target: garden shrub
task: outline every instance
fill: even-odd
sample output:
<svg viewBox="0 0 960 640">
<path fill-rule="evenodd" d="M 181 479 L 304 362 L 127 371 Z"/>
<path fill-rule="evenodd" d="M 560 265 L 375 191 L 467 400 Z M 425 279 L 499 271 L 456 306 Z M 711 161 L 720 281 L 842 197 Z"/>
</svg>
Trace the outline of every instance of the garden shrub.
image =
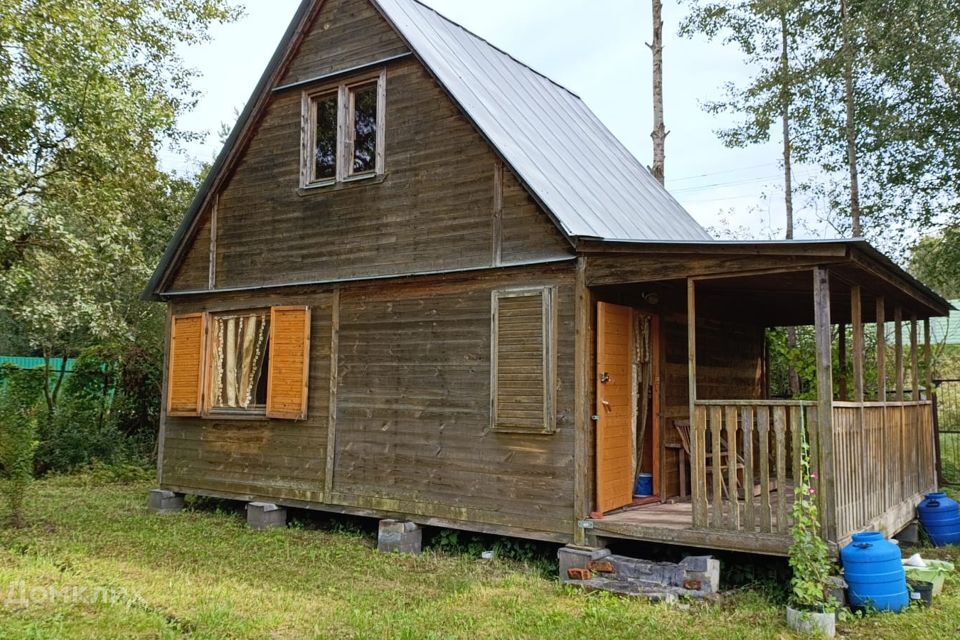
<svg viewBox="0 0 960 640">
<path fill-rule="evenodd" d="M 71 374 L 65 381 L 53 414 L 48 416 L 41 428 L 39 449 L 37 455 L 37 469 L 40 473 L 55 472 L 69 472 L 90 465 L 96 461 L 111 462 L 118 457 L 124 445 L 123 439 L 117 430 L 111 412 L 113 397 L 113 376 L 110 368 L 94 356 L 81 356 L 75 363 Z"/>
<path fill-rule="evenodd" d="M 43 371 L 21 370 L 11 366 L 0 367 L 0 465 L 4 474 L 3 492 L 9 503 L 13 525 L 18 528 L 24 525 L 24 505 L 28 488 L 33 478 L 34 458 L 38 443 L 36 437 L 40 394 L 43 382 Z"/>
</svg>

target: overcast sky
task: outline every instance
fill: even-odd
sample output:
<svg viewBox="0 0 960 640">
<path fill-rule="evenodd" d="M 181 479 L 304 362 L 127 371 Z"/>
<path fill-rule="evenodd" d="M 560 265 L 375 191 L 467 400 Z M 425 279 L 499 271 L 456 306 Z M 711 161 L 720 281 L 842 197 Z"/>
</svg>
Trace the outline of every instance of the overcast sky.
<svg viewBox="0 0 960 640">
<path fill-rule="evenodd" d="M 648 47 L 652 25 L 649 0 L 595 0 L 591 3 L 569 0 L 426 0 L 427 4 L 577 93 L 644 164 L 651 163 L 652 98 L 651 57 Z M 730 228 L 746 227 L 755 238 L 779 235 L 783 227 L 782 172 L 778 165 L 780 138 L 764 146 L 732 150 L 724 148 L 713 131 L 732 121 L 705 113 L 701 103 L 720 97 L 722 83 L 743 81 L 750 76 L 737 50 L 703 40 L 683 40 L 676 34 L 685 10 L 673 0 L 665 0 L 665 112 L 668 131 L 666 172 L 668 189 L 703 225 L 716 228 L 724 216 Z M 189 129 L 210 132 L 205 141 L 187 149 L 194 162 L 211 160 L 219 150 L 218 130 L 223 122 L 233 124 L 236 112 L 243 108 L 299 4 L 299 0 L 247 0 L 245 17 L 236 23 L 213 29 L 211 42 L 184 51 L 187 64 L 202 73 L 197 83 L 202 95 L 196 109 L 181 122 Z M 814 211 L 801 215 L 813 229 L 797 235 L 822 235 L 830 232 L 816 224 Z M 170 160 L 176 169 L 186 169 L 188 160 Z"/>
</svg>

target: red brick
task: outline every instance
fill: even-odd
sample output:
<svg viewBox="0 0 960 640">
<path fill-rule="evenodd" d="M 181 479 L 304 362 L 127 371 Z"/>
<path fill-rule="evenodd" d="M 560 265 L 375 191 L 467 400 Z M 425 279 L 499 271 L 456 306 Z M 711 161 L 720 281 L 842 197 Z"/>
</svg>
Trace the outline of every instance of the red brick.
<svg viewBox="0 0 960 640">
<path fill-rule="evenodd" d="M 606 573 L 608 574 L 616 572 L 611 562 L 607 561 L 599 561 L 595 560 L 588 563 L 588 569 L 593 572 L 598 573 Z"/>
<path fill-rule="evenodd" d="M 592 573 L 589 569 L 579 568 L 568 568 L 568 578 L 572 580 L 590 580 L 592 577 Z"/>
</svg>

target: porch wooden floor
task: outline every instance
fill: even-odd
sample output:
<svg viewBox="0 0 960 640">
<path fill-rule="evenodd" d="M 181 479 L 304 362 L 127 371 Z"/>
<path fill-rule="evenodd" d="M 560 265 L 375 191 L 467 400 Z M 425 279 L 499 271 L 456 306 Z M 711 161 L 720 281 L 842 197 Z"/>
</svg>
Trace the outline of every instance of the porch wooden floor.
<svg viewBox="0 0 960 640">
<path fill-rule="evenodd" d="M 593 535 L 604 538 L 628 539 L 694 547 L 706 549 L 745 552 L 769 555 L 786 556 L 790 543 L 789 532 L 771 533 L 714 529 L 697 529 L 693 527 L 692 502 L 661 503 L 631 508 L 604 515 L 603 518 L 590 520 Z M 793 492 L 792 487 L 786 487 L 787 514 L 792 504 Z M 775 506 L 772 515 L 774 528 L 777 528 Z M 759 499 L 755 497 L 755 508 L 759 508 Z M 741 500 L 740 507 L 742 512 L 743 504 Z"/>
</svg>

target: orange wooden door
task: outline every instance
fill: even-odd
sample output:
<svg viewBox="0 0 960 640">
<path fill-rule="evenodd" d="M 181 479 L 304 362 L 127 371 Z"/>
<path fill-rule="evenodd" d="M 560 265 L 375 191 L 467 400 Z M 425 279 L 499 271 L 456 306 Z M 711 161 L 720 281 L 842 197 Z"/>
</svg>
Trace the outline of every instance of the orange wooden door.
<svg viewBox="0 0 960 640">
<path fill-rule="evenodd" d="M 597 336 L 597 426 L 596 463 L 597 511 L 604 513 L 632 503 L 633 477 L 633 429 L 634 403 L 632 362 L 633 356 L 633 313 L 631 308 L 605 303 L 598 303 Z"/>
</svg>

